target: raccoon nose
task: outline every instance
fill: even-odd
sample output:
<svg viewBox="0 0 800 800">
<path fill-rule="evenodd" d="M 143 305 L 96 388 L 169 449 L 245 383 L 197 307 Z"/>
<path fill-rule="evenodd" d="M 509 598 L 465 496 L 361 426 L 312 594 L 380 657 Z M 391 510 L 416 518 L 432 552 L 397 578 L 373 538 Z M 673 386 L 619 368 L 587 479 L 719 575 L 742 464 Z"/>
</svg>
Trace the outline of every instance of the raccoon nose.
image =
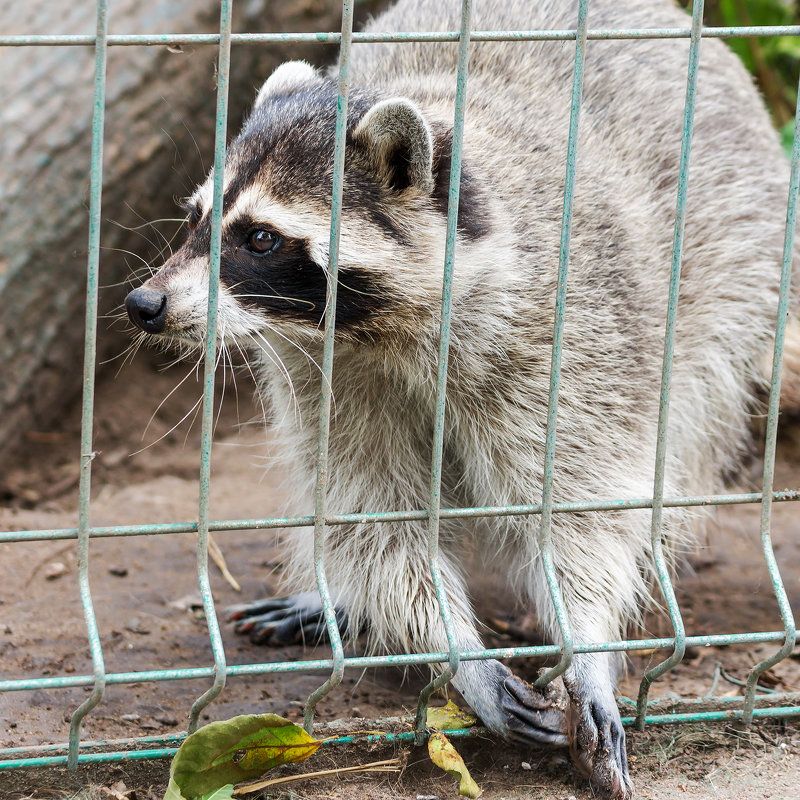
<svg viewBox="0 0 800 800">
<path fill-rule="evenodd" d="M 139 287 L 128 294 L 125 301 L 126 309 L 130 320 L 139 328 L 148 333 L 158 334 L 162 332 L 165 326 L 167 299 L 165 294 L 143 287 Z"/>
</svg>

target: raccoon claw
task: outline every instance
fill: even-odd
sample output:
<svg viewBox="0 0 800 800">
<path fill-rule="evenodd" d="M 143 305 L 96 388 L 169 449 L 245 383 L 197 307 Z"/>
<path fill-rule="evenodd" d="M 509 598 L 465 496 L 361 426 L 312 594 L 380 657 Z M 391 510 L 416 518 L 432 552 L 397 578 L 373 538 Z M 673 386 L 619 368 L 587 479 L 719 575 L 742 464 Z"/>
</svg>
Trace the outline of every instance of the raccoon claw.
<svg viewBox="0 0 800 800">
<path fill-rule="evenodd" d="M 275 647 L 309 643 L 315 644 L 329 640 L 327 627 L 322 609 L 318 607 L 310 607 L 293 597 L 275 598 L 232 606 L 228 611 L 227 621 L 236 622 L 234 629 L 237 634 L 248 635 L 251 642 Z M 344 612 L 336 610 L 336 620 L 341 635 L 347 631 L 347 617 Z"/>
<path fill-rule="evenodd" d="M 280 598 L 272 598 L 234 605 L 229 607 L 227 611 L 226 621 L 230 622 L 250 618 L 270 612 L 290 608 L 293 604 L 292 598 L 288 597 L 282 597 Z"/>
<path fill-rule="evenodd" d="M 572 760 L 583 774 L 610 800 L 630 800 L 633 795 L 633 785 L 629 775 L 625 742 L 625 736 L 616 706 L 611 709 L 601 701 L 591 699 L 584 702 L 573 702 L 569 709 L 569 741 Z"/>
<path fill-rule="evenodd" d="M 501 710 L 505 716 L 506 738 L 521 744 L 544 744 L 554 746 L 564 746 L 569 743 L 566 710 L 568 699 L 561 681 L 553 682 L 541 690 L 512 674 L 503 681 L 500 702 Z"/>
</svg>

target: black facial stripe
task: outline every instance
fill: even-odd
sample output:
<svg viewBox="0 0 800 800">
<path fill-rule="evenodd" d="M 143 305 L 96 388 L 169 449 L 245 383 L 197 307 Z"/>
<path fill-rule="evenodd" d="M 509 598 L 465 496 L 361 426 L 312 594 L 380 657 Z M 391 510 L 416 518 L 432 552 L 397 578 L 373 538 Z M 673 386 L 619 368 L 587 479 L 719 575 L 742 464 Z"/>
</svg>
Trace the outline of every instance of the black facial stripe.
<svg viewBox="0 0 800 800">
<path fill-rule="evenodd" d="M 468 165 L 462 162 L 457 223 L 457 230 L 472 241 L 490 234 L 491 228 L 487 215 L 487 204 L 484 198 L 482 188 L 472 174 Z M 434 163 L 435 185 L 432 197 L 436 210 L 447 216 L 452 152 L 452 133 L 437 126 L 434 131 Z"/>
<path fill-rule="evenodd" d="M 221 262 L 221 280 L 238 302 L 247 307 L 264 309 L 271 318 L 291 319 L 318 327 L 323 323 L 325 308 L 327 283 L 323 269 L 311 259 L 306 246 L 301 240 L 285 238 L 275 252 L 262 257 L 252 255 L 242 247 L 224 246 Z M 386 309 L 390 302 L 389 297 L 375 276 L 364 270 L 340 270 L 337 295 L 337 329 L 357 332 L 367 319 Z"/>
</svg>

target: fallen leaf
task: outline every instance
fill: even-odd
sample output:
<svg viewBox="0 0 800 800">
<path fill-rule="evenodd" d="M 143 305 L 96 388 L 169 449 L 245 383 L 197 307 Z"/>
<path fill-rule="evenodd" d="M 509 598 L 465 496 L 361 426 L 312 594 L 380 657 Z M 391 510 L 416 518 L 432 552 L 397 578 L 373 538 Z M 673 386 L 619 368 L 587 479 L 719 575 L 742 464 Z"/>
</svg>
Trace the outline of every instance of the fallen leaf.
<svg viewBox="0 0 800 800">
<path fill-rule="evenodd" d="M 471 777 L 467 768 L 462 759 L 445 735 L 439 732 L 435 732 L 429 736 L 428 747 L 430 757 L 434 764 L 455 777 L 459 779 L 459 794 L 474 799 L 480 797 L 482 791 Z"/>
<path fill-rule="evenodd" d="M 127 789 L 126 785 L 121 781 L 119 781 L 107 787 L 100 787 L 100 792 L 116 800 L 129 800 L 128 795 L 132 793 L 133 789 Z"/>
<path fill-rule="evenodd" d="M 476 724 L 477 720 L 475 716 L 461 710 L 452 700 L 448 700 L 447 704 L 442 707 L 430 707 L 427 709 L 426 726 L 430 728 L 435 728 L 441 730 L 468 728 Z"/>
<path fill-rule="evenodd" d="M 321 744 L 298 726 L 274 714 L 259 715 L 241 715 L 225 721 L 211 723 L 201 728 L 185 740 L 173 759 L 170 774 L 178 794 L 172 797 L 168 790 L 165 800 L 194 800 L 226 786 L 258 777 L 274 766 L 303 760 L 316 751 Z"/>
</svg>

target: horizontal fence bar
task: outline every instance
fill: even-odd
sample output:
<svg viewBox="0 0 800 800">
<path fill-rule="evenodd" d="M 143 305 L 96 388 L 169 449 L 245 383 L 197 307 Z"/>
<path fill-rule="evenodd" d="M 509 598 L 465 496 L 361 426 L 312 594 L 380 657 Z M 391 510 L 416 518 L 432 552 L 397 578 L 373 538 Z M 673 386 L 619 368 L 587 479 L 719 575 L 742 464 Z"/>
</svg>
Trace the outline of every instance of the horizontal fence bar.
<svg viewBox="0 0 800 800">
<path fill-rule="evenodd" d="M 170 734 L 166 734 L 138 737 L 132 737 L 104 740 L 83 740 L 80 745 L 81 750 L 105 748 L 118 748 L 131 745 L 158 744 L 164 745 L 176 743 L 180 744 L 187 736 L 186 730 Z M 63 751 L 68 749 L 69 743 L 60 743 L 56 744 L 34 745 L 6 748 L 0 748 L 0 757 Z"/>
<path fill-rule="evenodd" d="M 198 528 L 197 522 L 183 522 L 120 526 L 102 526 L 89 528 L 89 536 L 95 538 L 105 538 L 123 536 L 174 534 L 196 532 Z M 314 515 L 292 517 L 211 521 L 208 526 L 210 531 L 230 531 L 300 527 L 314 527 Z M 652 508 L 652 497 L 626 499 L 553 503 L 553 513 L 583 513 L 605 511 L 622 511 Z M 325 525 L 367 524 L 399 522 L 427 519 L 427 510 L 404 511 L 355 513 L 325 516 Z M 440 518 L 447 519 L 535 515 L 541 514 L 542 504 L 452 508 L 440 510 Z M 685 507 L 734 505 L 759 503 L 763 500 L 760 492 L 747 493 L 689 496 L 663 499 L 663 507 Z M 48 540 L 65 540 L 77 538 L 77 528 L 0 531 L 0 543 Z M 772 502 L 785 502 L 800 501 L 800 489 L 787 490 L 772 492 Z"/>
<path fill-rule="evenodd" d="M 77 764 L 110 762 L 122 760 L 136 760 L 172 757 L 176 753 L 178 748 L 161 748 L 163 749 L 132 750 L 117 752 L 91 753 L 77 755 Z M 67 765 L 67 756 L 46 756 L 44 757 L 4 760 L 0 760 L 0 769 L 57 766 Z"/>
<path fill-rule="evenodd" d="M 108 46 L 148 46 L 217 45 L 221 39 L 217 33 L 193 34 L 126 34 L 110 35 L 107 40 Z M 298 43 L 315 43 L 337 45 L 341 43 L 341 34 L 337 32 L 299 32 L 295 33 L 240 33 L 231 35 L 231 44 Z M 501 30 L 472 31 L 469 38 L 475 42 L 498 41 L 567 41 L 576 39 L 576 31 L 572 29 L 542 29 L 525 31 Z M 679 39 L 690 38 L 691 28 L 641 28 L 637 29 L 589 29 L 586 38 L 593 40 Z M 459 31 L 425 31 L 421 32 L 355 32 L 352 36 L 353 43 L 403 42 L 458 42 Z M 0 35 L 0 46 L 94 46 L 96 38 L 93 34 L 17 35 Z M 785 36 L 800 36 L 800 25 L 781 26 L 703 27 L 701 36 L 709 38 L 751 38 Z"/>
<path fill-rule="evenodd" d="M 647 717 L 646 725 L 664 725 L 694 722 L 715 722 L 739 719 L 743 715 L 740 709 L 654 715 Z M 134 759 L 172 758 L 179 748 L 166 748 L 96 753 L 85 753 L 78 756 L 78 763 L 92 763 Z M 411 732 L 399 733 L 375 733 L 364 735 L 347 735 L 322 741 L 322 745 L 338 745 L 359 742 L 372 744 L 382 742 L 389 744 L 397 742 L 413 743 L 415 734 Z M 56 766 L 66 765 L 67 756 L 44 756 L 38 757 L 0 760 L 0 770 L 16 768 Z M 788 718 L 800 716 L 800 706 L 757 708 L 753 711 L 753 718 Z M 469 737 L 487 734 L 486 729 L 479 726 L 468 729 L 456 729 L 443 731 L 449 737 Z M 622 724 L 628 726 L 634 724 L 634 717 L 622 717 Z"/>
<path fill-rule="evenodd" d="M 80 744 L 82 750 L 119 748 L 134 745 L 163 745 L 180 744 L 187 736 L 186 730 L 173 733 L 140 737 L 133 737 L 105 740 L 86 740 Z M 680 713 L 694 706 L 705 706 L 714 705 L 718 706 L 743 705 L 744 696 L 718 696 L 713 694 L 700 697 L 687 697 L 671 695 L 667 698 L 656 698 L 648 701 L 648 706 L 662 706 L 667 705 L 672 708 L 682 710 L 668 713 Z M 69 749 L 67 743 L 35 745 L 5 748 L 0 748 L 0 758 L 5 758 L 10 756 L 39 755 L 46 753 L 55 753 Z M 800 692 L 772 692 L 768 694 L 758 694 L 757 699 L 764 702 L 781 703 L 796 700 L 800 701 Z M 636 701 L 623 695 L 617 698 L 618 703 L 635 707 Z M 330 741 L 342 743 L 356 737 L 342 736 Z M 365 737 L 359 736 L 359 741 Z"/>
<path fill-rule="evenodd" d="M 331 658 L 310 660 L 234 665 L 228 667 L 228 677 L 251 675 L 329 670 L 333 667 Z M 108 684 L 141 683 L 168 680 L 208 678 L 213 675 L 213 667 L 197 667 L 108 674 L 105 679 Z M 363 669 L 377 667 L 413 665 L 448 662 L 449 654 L 444 652 L 344 658 L 344 668 Z M 623 640 L 594 643 L 575 643 L 574 653 L 599 652 L 628 652 L 656 650 L 674 647 L 674 637 L 664 637 L 639 640 Z M 783 641 L 786 633 L 782 631 L 686 636 L 686 646 L 721 646 Z M 472 660 L 554 656 L 562 653 L 559 645 L 528 646 L 459 651 L 459 660 Z M 73 675 L 60 677 L 0 680 L 0 692 L 79 687 L 92 685 L 93 677 L 89 675 Z"/>
</svg>

